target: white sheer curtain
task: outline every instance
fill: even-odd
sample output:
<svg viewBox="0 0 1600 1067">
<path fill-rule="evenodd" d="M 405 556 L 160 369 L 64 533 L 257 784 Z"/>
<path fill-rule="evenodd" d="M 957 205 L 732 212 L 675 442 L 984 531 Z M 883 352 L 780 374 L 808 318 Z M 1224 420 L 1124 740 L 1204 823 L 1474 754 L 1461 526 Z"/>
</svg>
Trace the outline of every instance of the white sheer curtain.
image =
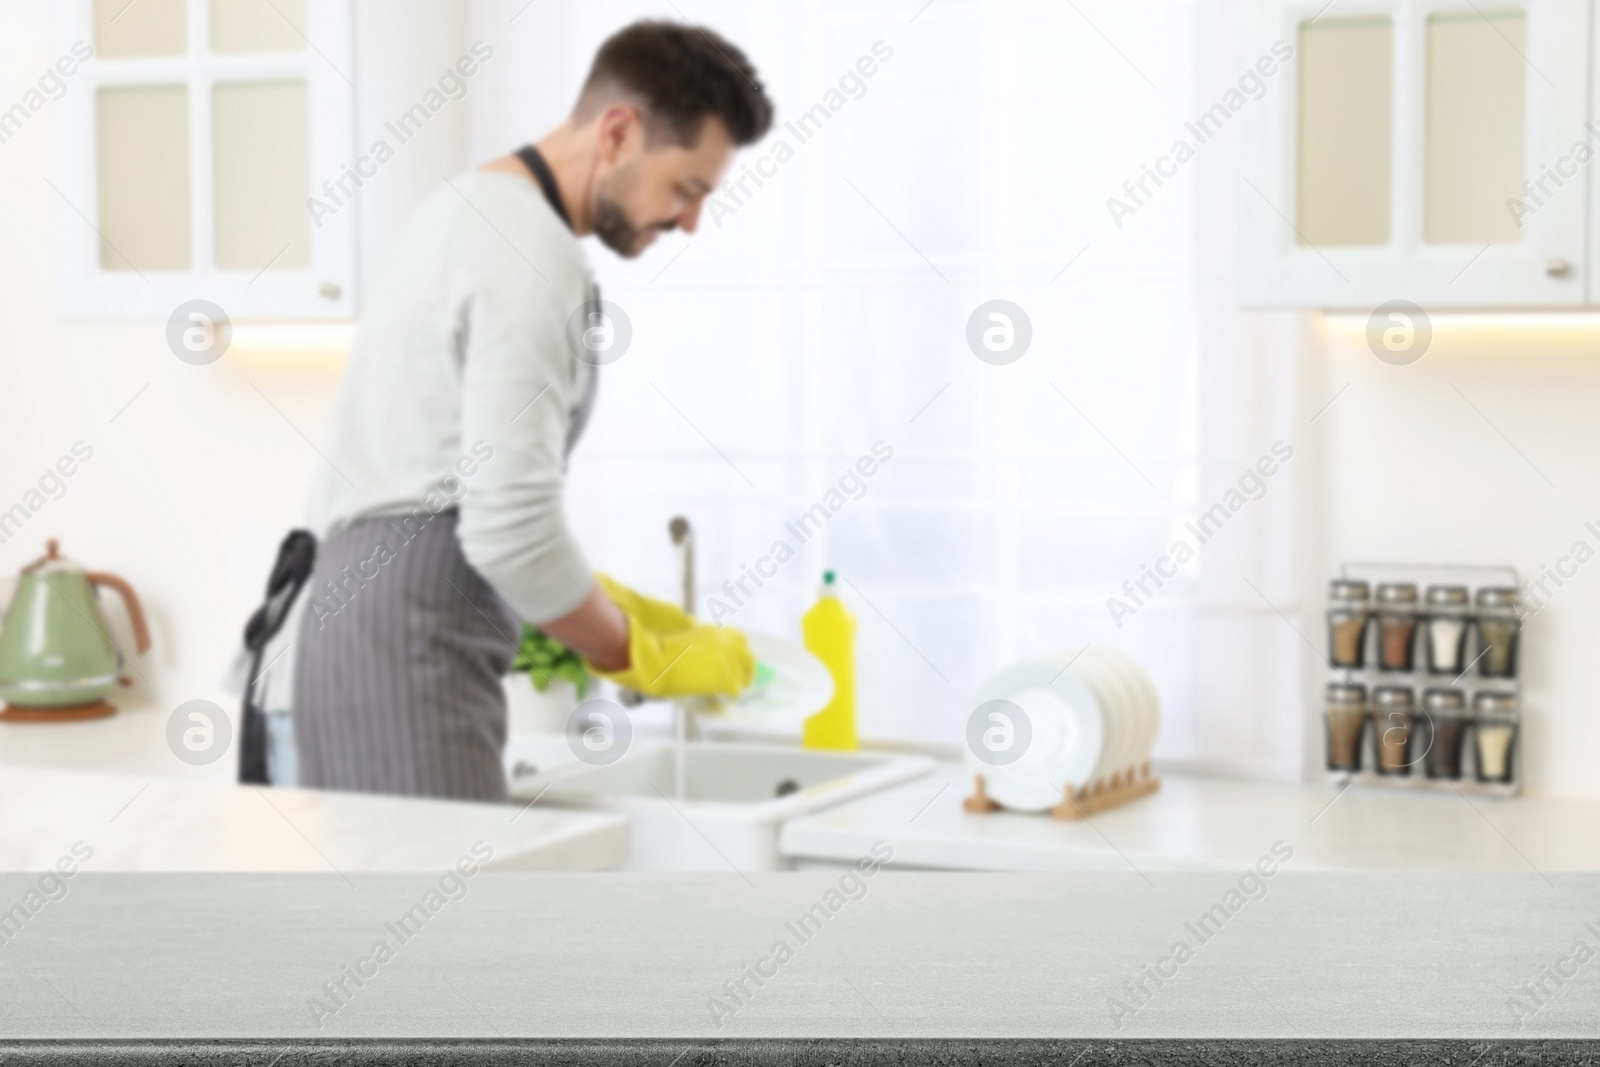
<svg viewBox="0 0 1600 1067">
<path fill-rule="evenodd" d="M 859 720 L 866 735 L 957 742 L 973 691 L 998 668 L 1091 641 L 1120 646 L 1144 663 L 1161 689 L 1166 720 L 1157 756 L 1286 775 L 1298 772 L 1299 730 L 1294 688 L 1299 639 L 1263 597 L 1288 610 L 1295 469 L 1292 461 L 1166 584 L 1117 627 L 1106 605 L 1176 541 L 1278 439 L 1293 445 L 1292 324 L 1238 313 L 1231 276 L 1238 131 L 1220 136 L 1118 228 L 1105 205 L 1255 58 L 1230 10 L 1192 2 L 858 2 L 764 3 L 694 0 L 681 13 L 720 30 L 749 53 L 778 104 L 780 127 L 734 166 L 734 179 L 784 141 L 793 151 L 689 239 L 669 237 L 634 264 L 590 249 L 602 288 L 633 320 L 632 348 L 603 372 L 598 410 L 571 466 L 570 510 L 596 565 L 652 593 L 673 595 L 668 518 L 685 514 L 698 531 L 701 608 L 782 541 L 799 550 L 728 621 L 793 637 L 824 568 L 836 569 L 859 620 Z M 486 155 L 540 131 L 506 94 L 512 84 L 538 97 L 534 113 L 552 119 L 568 106 L 588 58 L 604 35 L 637 16 L 675 17 L 678 9 L 602 0 L 560 7 L 539 3 L 511 23 L 519 1 L 474 9 L 481 32 L 504 35 L 498 94 L 475 112 L 474 142 Z M 1032 347 L 1008 367 L 980 362 L 964 341 L 968 315 L 990 299 L 1015 301 L 1031 319 Z M 807 543 L 785 531 L 878 442 L 894 453 Z M 839 106 L 803 144 L 789 128 L 865 57 L 875 57 L 874 73 L 846 82 Z"/>
</svg>

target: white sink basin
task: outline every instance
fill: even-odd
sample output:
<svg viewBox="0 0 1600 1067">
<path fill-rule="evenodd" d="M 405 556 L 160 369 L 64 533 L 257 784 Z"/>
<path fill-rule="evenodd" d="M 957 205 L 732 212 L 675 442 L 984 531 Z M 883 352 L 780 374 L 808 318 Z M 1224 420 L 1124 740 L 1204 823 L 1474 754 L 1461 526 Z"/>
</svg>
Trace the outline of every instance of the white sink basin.
<svg viewBox="0 0 1600 1067">
<path fill-rule="evenodd" d="M 741 743 L 693 742 L 684 745 L 683 796 L 677 796 L 674 745 L 665 741 L 637 741 L 627 755 L 609 766 L 591 766 L 575 759 L 562 736 L 513 736 L 507 741 L 506 764 L 513 798 L 560 806 L 628 813 L 633 820 L 633 856 L 625 870 L 751 871 L 787 869 L 776 844 L 782 823 L 929 774 L 935 765 L 927 757 L 869 753 L 824 752 L 790 747 Z"/>
</svg>

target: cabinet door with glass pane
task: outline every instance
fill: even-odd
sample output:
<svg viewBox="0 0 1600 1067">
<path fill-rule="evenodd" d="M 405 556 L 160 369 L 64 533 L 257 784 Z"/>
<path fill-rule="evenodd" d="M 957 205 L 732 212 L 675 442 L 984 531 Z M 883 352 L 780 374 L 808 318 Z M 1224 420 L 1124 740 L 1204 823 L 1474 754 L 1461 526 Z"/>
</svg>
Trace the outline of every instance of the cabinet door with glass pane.
<svg viewBox="0 0 1600 1067">
<path fill-rule="evenodd" d="M 1245 305 L 1369 309 L 1404 298 L 1428 308 L 1570 306 L 1589 302 L 1586 233 L 1589 161 L 1600 141 L 1588 131 L 1590 0 L 1517 0 L 1502 4 L 1462 1 L 1269 0 L 1259 24 L 1268 42 L 1282 39 L 1295 51 L 1282 79 L 1249 117 L 1241 217 L 1241 288 Z"/>
<path fill-rule="evenodd" d="M 60 306 L 66 317 L 164 318 L 183 303 L 201 298 L 217 304 L 233 319 L 343 319 L 354 316 L 355 211 L 311 213 L 308 204 L 324 178 L 341 178 L 340 165 L 350 158 L 354 93 L 349 0 L 64 0 L 56 9 L 55 39 L 63 51 L 82 41 L 95 53 L 60 104 L 52 170 L 60 204 Z"/>
</svg>

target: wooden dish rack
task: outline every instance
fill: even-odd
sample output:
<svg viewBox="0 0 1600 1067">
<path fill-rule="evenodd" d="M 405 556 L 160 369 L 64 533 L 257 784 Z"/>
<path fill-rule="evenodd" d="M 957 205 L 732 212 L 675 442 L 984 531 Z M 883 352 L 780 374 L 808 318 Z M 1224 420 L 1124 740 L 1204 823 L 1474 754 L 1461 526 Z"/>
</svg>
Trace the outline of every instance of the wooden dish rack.
<svg viewBox="0 0 1600 1067">
<path fill-rule="evenodd" d="M 1151 773 L 1149 762 L 1145 761 L 1141 766 L 1114 773 L 1109 780 L 1102 779 L 1081 787 L 1066 787 L 1062 801 L 1048 810 L 1051 817 L 1064 820 L 1078 820 L 1156 792 L 1160 789 L 1161 780 Z M 1003 805 L 987 795 L 983 774 L 975 774 L 975 793 L 963 800 L 963 809 L 970 813 L 980 814 L 1006 810 Z"/>
</svg>

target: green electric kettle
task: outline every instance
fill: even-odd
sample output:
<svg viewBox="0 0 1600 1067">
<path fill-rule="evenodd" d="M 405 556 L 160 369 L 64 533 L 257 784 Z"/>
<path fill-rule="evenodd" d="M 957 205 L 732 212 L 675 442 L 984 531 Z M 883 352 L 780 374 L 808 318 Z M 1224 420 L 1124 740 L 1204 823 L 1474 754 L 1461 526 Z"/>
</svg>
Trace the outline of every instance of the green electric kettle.
<svg viewBox="0 0 1600 1067">
<path fill-rule="evenodd" d="M 115 575 L 87 571 L 60 557 L 56 540 L 49 540 L 45 556 L 24 568 L 0 630 L 0 699 L 6 702 L 5 718 L 52 721 L 109 714 L 114 710 L 104 699 L 118 683 L 121 655 L 110 639 L 96 600 L 95 589 L 104 586 L 116 591 L 125 602 L 139 654 L 151 647 L 143 610 L 131 586 Z"/>
</svg>

